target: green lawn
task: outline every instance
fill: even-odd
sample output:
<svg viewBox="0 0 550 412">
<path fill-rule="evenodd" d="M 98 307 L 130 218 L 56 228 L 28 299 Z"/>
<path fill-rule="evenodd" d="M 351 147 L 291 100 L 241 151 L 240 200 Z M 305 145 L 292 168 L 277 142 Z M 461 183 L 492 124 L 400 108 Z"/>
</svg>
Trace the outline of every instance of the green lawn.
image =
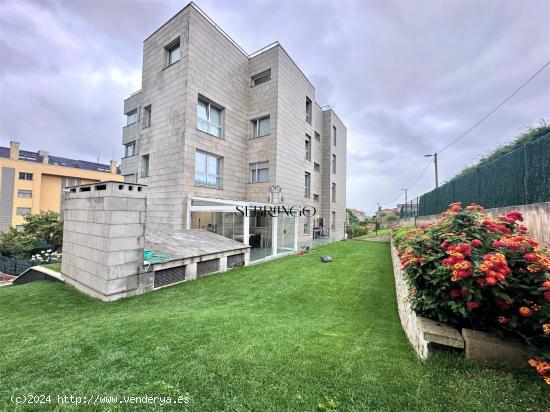
<svg viewBox="0 0 550 412">
<path fill-rule="evenodd" d="M 355 238 L 356 239 L 366 239 L 381 236 L 389 236 L 391 232 L 391 229 L 387 228 L 382 228 L 384 229 L 379 229 L 377 232 L 373 231 L 365 235 Z"/>
<path fill-rule="evenodd" d="M 61 272 L 61 264 L 60 262 L 58 263 L 51 263 L 40 265 L 47 268 L 48 268 L 57 272 Z"/>
<path fill-rule="evenodd" d="M 2 314 L 0 341 L 0 410 L 12 410 L 11 394 L 167 396 L 189 395 L 188 411 L 232 410 L 273 411 L 355 410 L 398 411 L 458 411 L 539 411 L 548 406 L 548 387 L 533 371 L 513 371 L 462 360 L 459 356 L 443 353 L 423 362 L 418 359 L 402 331 L 396 310 L 389 244 L 347 241 L 323 246 L 301 257 L 291 256 L 260 265 L 243 268 L 165 289 L 146 295 L 109 304 L 93 300 L 61 283 L 43 282 L 0 288 Z M 319 262 L 320 253 L 331 255 L 335 261 L 326 265 Z M 129 410 L 129 405 L 109 405 L 110 409 Z M 147 409 L 138 404 L 136 410 Z"/>
</svg>

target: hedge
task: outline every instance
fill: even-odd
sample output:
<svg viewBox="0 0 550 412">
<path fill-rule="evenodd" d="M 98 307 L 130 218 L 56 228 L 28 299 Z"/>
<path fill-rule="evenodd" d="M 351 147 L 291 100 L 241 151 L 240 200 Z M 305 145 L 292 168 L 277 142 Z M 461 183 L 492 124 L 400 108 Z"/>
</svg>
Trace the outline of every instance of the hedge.
<svg viewBox="0 0 550 412">
<path fill-rule="evenodd" d="M 419 215 L 423 216 L 441 213 L 453 202 L 460 202 L 464 205 L 475 203 L 482 205 L 486 208 L 494 208 L 550 201 L 550 132 L 467 173 L 456 178 L 434 190 L 421 196 L 419 202 Z"/>
</svg>

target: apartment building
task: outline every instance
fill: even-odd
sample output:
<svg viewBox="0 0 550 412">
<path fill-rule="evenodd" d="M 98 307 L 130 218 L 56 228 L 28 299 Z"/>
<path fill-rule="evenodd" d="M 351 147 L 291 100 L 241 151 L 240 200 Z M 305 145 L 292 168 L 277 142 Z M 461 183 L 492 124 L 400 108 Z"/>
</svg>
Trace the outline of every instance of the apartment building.
<svg viewBox="0 0 550 412">
<path fill-rule="evenodd" d="M 346 127 L 331 107 L 321 107 L 315 100 L 315 88 L 281 45 L 276 42 L 252 54 L 247 53 L 194 4 L 190 3 L 143 42 L 142 88 L 123 102 L 127 120 L 122 139 L 126 154 L 120 163 L 125 182 L 147 185 L 147 228 L 151 230 L 205 229 L 247 244 L 251 246 L 251 260 L 266 258 L 307 245 L 318 239 L 336 240 L 344 238 L 346 217 Z M 248 216 L 238 216 L 236 206 L 259 207 L 275 205 L 315 207 L 315 215 L 294 217 L 282 214 L 275 218 L 254 211 Z"/>
<path fill-rule="evenodd" d="M 71 186 L 102 181 L 123 181 L 122 176 L 118 174 L 116 162 L 112 161 L 109 165 L 90 162 L 49 155 L 46 151 L 33 152 L 20 149 L 20 143 L 11 141 L 9 147 L 0 147 L 0 231 L 7 231 L 12 226 L 17 228 L 24 223 L 24 217 L 29 214 L 39 213 L 41 211 L 60 211 L 63 188 Z"/>
</svg>

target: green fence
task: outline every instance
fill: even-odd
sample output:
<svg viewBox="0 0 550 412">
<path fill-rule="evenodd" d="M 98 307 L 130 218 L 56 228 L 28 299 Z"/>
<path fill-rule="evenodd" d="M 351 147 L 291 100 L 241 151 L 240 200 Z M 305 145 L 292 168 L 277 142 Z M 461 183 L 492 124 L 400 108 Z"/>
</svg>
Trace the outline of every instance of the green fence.
<svg viewBox="0 0 550 412">
<path fill-rule="evenodd" d="M 24 260 L 16 259 L 0 255 L 0 272 L 11 275 L 18 276 L 24 272 L 24 271 L 33 266 L 37 264 L 31 260 Z"/>
<path fill-rule="evenodd" d="M 463 206 L 474 202 L 486 208 L 492 208 L 527 204 L 550 201 L 550 132 L 533 141 L 525 144 L 519 148 L 475 169 L 471 172 L 452 180 L 438 188 L 421 196 L 419 203 L 419 215 L 423 216 L 441 213 L 453 202 L 461 202 Z"/>
</svg>

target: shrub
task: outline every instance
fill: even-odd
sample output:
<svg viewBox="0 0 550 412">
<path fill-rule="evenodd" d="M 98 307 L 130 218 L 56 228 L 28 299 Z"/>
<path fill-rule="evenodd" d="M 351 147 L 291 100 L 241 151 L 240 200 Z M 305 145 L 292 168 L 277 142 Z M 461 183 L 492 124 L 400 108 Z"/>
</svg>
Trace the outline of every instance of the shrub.
<svg viewBox="0 0 550 412">
<path fill-rule="evenodd" d="M 363 236 L 369 233 L 368 225 L 364 224 L 360 224 L 356 226 L 349 226 L 347 229 L 348 238 L 352 238 L 356 237 Z"/>
<path fill-rule="evenodd" d="M 462 210 L 460 203 L 454 203 L 442 216 L 440 221 L 417 228 L 397 231 L 393 238 L 401 260 L 404 277 L 411 287 L 411 304 L 414 311 L 421 316 L 462 327 L 518 335 L 540 348 L 547 348 L 550 338 L 550 254 L 539 247 L 536 241 L 526 235 L 527 228 L 522 225 L 523 217 L 516 210 L 496 219 L 484 216 L 481 206 L 471 205 Z"/>
</svg>

